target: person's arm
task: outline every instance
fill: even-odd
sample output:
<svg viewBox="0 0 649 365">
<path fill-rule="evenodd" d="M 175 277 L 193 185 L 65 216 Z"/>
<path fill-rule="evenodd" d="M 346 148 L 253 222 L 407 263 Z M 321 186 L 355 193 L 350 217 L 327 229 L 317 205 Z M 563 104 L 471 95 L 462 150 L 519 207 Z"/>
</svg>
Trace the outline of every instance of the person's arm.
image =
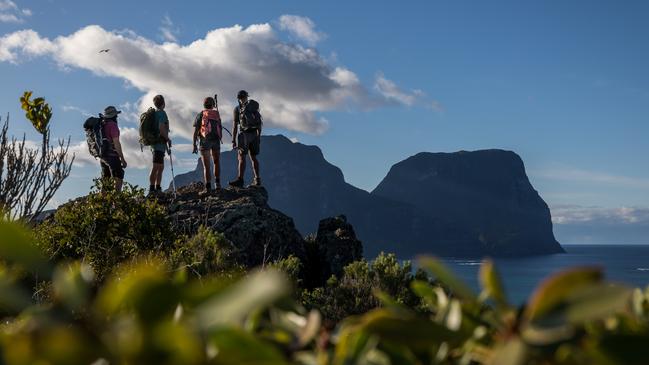
<svg viewBox="0 0 649 365">
<path fill-rule="evenodd" d="M 166 123 L 162 123 L 160 127 L 160 135 L 167 144 L 171 147 L 171 141 L 169 137 L 169 126 L 168 122 Z"/>
<path fill-rule="evenodd" d="M 197 143 L 199 138 L 200 128 L 199 115 L 201 114 L 197 114 L 195 118 L 194 122 L 193 147 L 192 153 L 196 154 L 197 152 L 198 154 L 198 148 Z"/>
<path fill-rule="evenodd" d="M 233 119 L 232 138 L 232 144 L 233 148 L 236 148 L 237 133 L 238 131 L 239 114 L 237 108 L 235 108 L 234 111 Z"/>
<path fill-rule="evenodd" d="M 118 137 L 112 139 L 113 145 L 120 159 L 123 168 L 127 168 L 127 162 L 126 162 L 122 151 L 122 147 Z"/>
</svg>

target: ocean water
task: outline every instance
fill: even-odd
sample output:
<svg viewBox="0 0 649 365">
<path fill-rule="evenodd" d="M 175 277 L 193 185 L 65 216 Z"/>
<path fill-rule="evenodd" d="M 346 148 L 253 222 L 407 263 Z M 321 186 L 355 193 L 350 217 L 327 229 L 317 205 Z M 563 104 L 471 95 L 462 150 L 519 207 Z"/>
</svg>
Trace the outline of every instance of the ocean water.
<svg viewBox="0 0 649 365">
<path fill-rule="evenodd" d="M 526 258 L 507 258 L 495 259 L 496 266 L 504 283 L 508 298 L 513 303 L 520 304 L 524 302 L 543 279 L 563 269 L 578 266 L 599 266 L 604 269 L 606 280 L 627 284 L 628 286 L 646 288 L 649 284 L 649 245 L 562 245 L 568 253 Z M 479 287 L 478 280 L 478 273 L 481 261 L 476 259 L 449 259 L 443 260 L 455 273 L 477 291 Z"/>
</svg>

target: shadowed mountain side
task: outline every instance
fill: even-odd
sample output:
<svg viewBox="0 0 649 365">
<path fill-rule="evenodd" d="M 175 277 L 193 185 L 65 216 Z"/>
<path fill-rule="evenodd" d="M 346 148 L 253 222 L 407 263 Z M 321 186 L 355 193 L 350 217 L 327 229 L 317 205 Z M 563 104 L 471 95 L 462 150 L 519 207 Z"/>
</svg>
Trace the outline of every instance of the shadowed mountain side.
<svg viewBox="0 0 649 365">
<path fill-rule="evenodd" d="M 523 162 L 515 152 L 499 150 L 483 150 L 472 152 L 461 151 L 456 153 L 420 153 L 394 165 L 388 174 L 373 192 L 374 195 L 383 196 L 414 205 L 428 216 L 440 221 L 443 226 L 458 225 L 470 235 L 478 239 L 483 250 L 501 255 L 519 255 L 564 252 L 553 235 L 550 211 L 547 205 L 532 186 L 527 177 Z"/>
<path fill-rule="evenodd" d="M 284 136 L 262 136 L 260 157 L 262 182 L 269 194 L 269 205 L 292 217 L 298 230 L 303 234 L 315 233 L 319 219 L 345 213 L 364 246 L 364 254 L 371 258 L 381 251 L 395 252 L 404 257 L 425 253 L 450 256 L 510 255 L 554 253 L 556 249 L 539 248 L 522 246 L 518 251 L 499 252 L 501 246 L 491 247 L 492 240 L 485 243 L 472 227 L 476 224 L 454 218 L 463 208 L 452 211 L 450 216 L 430 214 L 430 210 L 411 200 L 399 200 L 399 193 L 394 198 L 388 194 L 372 194 L 346 183 L 340 169 L 326 161 L 318 146 L 309 146 L 292 142 Z M 232 151 L 221 153 L 221 176 L 223 185 L 236 176 L 236 154 Z M 177 186 L 183 186 L 195 181 L 202 181 L 202 168 L 199 160 L 196 170 L 176 177 Z M 251 181 L 250 165 L 246 172 L 246 183 Z"/>
<path fill-rule="evenodd" d="M 381 251 L 395 251 L 401 254 L 422 252 L 414 248 L 410 251 L 405 245 L 413 240 L 403 236 L 408 230 L 400 228 L 389 230 L 385 227 L 406 227 L 416 220 L 413 206 L 378 196 L 373 196 L 368 192 L 346 183 L 340 169 L 326 161 L 319 147 L 294 143 L 284 136 L 262 136 L 260 160 L 262 181 L 269 194 L 269 205 L 292 217 L 298 230 L 305 235 L 317 231 L 319 221 L 324 218 L 344 213 L 364 244 L 366 256 L 373 257 Z M 221 178 L 224 185 L 236 176 L 236 153 L 231 151 L 221 153 Z M 199 158 L 196 170 L 176 176 L 176 183 L 178 187 L 202 180 L 202 166 Z M 245 180 L 248 184 L 252 178 L 248 160 Z"/>
</svg>

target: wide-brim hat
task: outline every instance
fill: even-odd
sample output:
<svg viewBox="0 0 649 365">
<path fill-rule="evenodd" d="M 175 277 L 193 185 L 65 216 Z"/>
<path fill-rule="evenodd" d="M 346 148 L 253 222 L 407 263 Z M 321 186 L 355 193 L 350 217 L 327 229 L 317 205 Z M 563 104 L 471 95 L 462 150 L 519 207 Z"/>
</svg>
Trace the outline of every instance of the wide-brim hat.
<svg viewBox="0 0 649 365">
<path fill-rule="evenodd" d="M 104 110 L 103 116 L 106 118 L 113 118 L 117 116 L 117 115 L 121 113 L 122 112 L 118 110 L 113 106 L 109 106 L 104 109 Z"/>
<path fill-rule="evenodd" d="M 240 99 L 245 98 L 243 97 L 247 97 L 249 96 L 248 92 L 244 90 L 240 90 L 237 94 L 237 98 Z"/>
</svg>

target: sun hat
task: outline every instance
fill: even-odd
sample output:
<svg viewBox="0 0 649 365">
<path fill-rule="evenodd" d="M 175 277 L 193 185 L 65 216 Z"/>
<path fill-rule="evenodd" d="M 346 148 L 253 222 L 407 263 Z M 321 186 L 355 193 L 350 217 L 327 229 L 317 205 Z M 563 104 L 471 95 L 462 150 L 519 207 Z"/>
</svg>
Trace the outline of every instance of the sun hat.
<svg viewBox="0 0 649 365">
<path fill-rule="evenodd" d="M 103 116 L 106 118 L 113 118 L 117 116 L 117 115 L 121 113 L 122 112 L 118 110 L 113 106 L 109 106 L 104 109 L 104 110 Z"/>
</svg>

